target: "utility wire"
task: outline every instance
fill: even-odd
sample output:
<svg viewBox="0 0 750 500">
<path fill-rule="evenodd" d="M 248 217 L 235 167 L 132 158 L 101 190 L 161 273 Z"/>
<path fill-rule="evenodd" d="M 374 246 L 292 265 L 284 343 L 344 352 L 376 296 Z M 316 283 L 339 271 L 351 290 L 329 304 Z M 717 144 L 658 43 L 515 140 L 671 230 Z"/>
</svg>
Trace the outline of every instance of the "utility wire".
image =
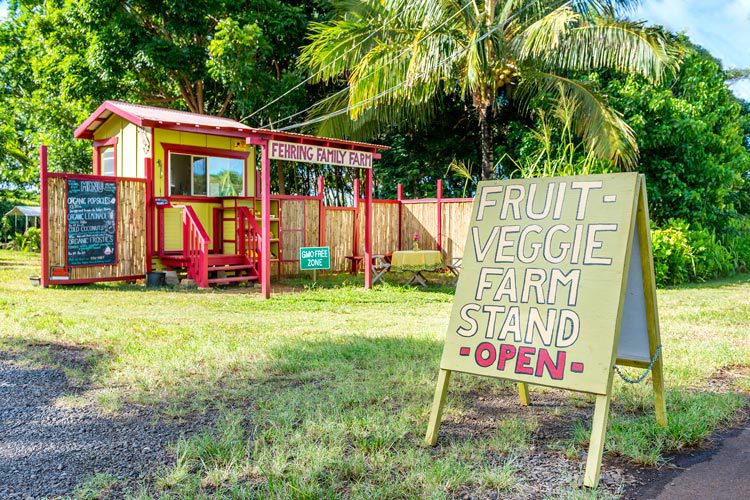
<svg viewBox="0 0 750 500">
<path fill-rule="evenodd" d="M 354 108 L 378 99 L 406 85 L 409 81 L 405 80 L 369 98 L 319 117 L 297 124 L 292 125 L 278 129 L 280 131 L 287 131 L 303 127 L 323 121 L 349 112 Z M 480 37 L 473 43 L 468 45 L 461 51 L 452 55 L 442 59 L 437 65 L 440 66 L 461 55 L 468 50 L 471 46 L 480 42 L 487 38 L 523 12 L 540 0 L 534 0 L 505 21 L 489 31 Z M 428 73 L 428 69 L 418 74 L 413 78 L 418 78 Z"/>
<path fill-rule="evenodd" d="M 348 91 L 348 86 L 338 91 L 302 110 L 283 118 L 279 119 L 261 127 L 263 129 L 272 127 L 277 124 L 288 120 L 305 113 L 322 104 Z M 445 25 L 463 12 L 467 8 L 472 4 L 468 3 L 462 8 L 433 29 L 425 36 L 420 39 L 420 42 L 427 39 Z M 413 43 L 410 46 L 404 49 L 398 54 L 367 74 L 362 78 L 367 78 L 413 49 Z M 323 70 L 321 70 L 307 79 L 309 80 L 313 78 Z"/>
<path fill-rule="evenodd" d="M 386 19 L 381 27 L 375 30 L 362 40 L 327 64 L 317 72 L 288 90 L 284 93 L 250 114 L 240 120 L 241 123 L 249 119 L 274 104 L 302 86 L 308 83 L 320 73 L 351 52 L 363 44 L 377 33 L 386 27 L 388 19 Z M 337 48 L 345 43 L 343 40 L 337 47 Z"/>
</svg>

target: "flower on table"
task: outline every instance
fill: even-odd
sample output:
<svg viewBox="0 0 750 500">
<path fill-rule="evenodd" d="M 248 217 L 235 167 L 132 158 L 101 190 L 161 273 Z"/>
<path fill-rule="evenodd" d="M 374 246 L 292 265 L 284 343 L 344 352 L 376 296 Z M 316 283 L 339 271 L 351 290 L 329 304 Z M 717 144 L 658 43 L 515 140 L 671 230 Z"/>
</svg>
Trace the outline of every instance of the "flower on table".
<svg viewBox="0 0 750 500">
<path fill-rule="evenodd" d="M 419 233 L 414 233 L 412 237 L 413 241 L 416 241 L 414 242 L 420 241 L 421 237 Z"/>
</svg>

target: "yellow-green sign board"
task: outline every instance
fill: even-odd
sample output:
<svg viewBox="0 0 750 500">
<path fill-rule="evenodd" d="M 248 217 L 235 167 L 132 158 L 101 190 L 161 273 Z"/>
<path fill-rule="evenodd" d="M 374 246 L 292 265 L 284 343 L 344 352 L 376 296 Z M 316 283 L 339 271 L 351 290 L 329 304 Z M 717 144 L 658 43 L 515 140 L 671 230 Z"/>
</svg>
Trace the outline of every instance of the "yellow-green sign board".
<svg viewBox="0 0 750 500">
<path fill-rule="evenodd" d="M 602 398 L 597 405 L 585 483 L 592 486 L 598 482 L 603 429 L 597 434 L 597 418 L 605 425 L 615 363 L 641 367 L 647 366 L 660 345 L 644 179 L 636 173 L 481 182 L 475 196 L 460 275 L 440 366 L 440 374 L 427 441 L 434 445 L 450 373 L 454 371 L 518 381 L 522 404 L 528 404 L 527 383 L 590 393 Z M 653 376 L 657 397 L 657 415 L 661 423 L 666 421 L 662 395 L 661 361 L 656 361 Z"/>
</svg>

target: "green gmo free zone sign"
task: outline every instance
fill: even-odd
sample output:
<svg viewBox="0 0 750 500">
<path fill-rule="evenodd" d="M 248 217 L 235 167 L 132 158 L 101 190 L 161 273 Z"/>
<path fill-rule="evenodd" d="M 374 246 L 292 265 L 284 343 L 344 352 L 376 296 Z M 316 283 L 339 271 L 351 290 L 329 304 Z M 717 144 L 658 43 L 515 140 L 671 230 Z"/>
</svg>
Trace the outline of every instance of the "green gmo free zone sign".
<svg viewBox="0 0 750 500">
<path fill-rule="evenodd" d="M 330 247 L 300 247 L 300 271 L 313 270 L 330 270 Z"/>
</svg>

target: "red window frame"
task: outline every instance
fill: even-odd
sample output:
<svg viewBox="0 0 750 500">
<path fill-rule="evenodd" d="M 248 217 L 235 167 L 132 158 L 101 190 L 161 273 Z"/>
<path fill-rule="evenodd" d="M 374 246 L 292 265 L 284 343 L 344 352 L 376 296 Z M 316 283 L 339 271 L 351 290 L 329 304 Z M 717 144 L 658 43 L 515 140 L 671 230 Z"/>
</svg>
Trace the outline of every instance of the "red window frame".
<svg viewBox="0 0 750 500">
<path fill-rule="evenodd" d="M 161 143 L 164 152 L 163 163 L 165 165 L 164 172 L 164 196 L 173 199 L 198 199 L 202 200 L 214 198 L 220 198 L 203 195 L 172 195 L 170 191 L 170 186 L 171 166 L 169 160 L 170 153 L 182 154 L 209 157 L 209 156 L 233 159 L 240 159 L 244 161 L 243 184 L 243 196 L 247 198 L 248 188 L 248 165 L 249 151 L 237 151 L 213 148 L 165 143 Z"/>
<path fill-rule="evenodd" d="M 117 177 L 118 158 L 117 151 L 118 137 L 116 136 L 110 138 L 101 140 L 95 140 L 93 143 L 93 175 L 101 175 L 101 149 L 109 147 L 113 147 L 113 151 L 114 169 L 113 176 Z"/>
</svg>

